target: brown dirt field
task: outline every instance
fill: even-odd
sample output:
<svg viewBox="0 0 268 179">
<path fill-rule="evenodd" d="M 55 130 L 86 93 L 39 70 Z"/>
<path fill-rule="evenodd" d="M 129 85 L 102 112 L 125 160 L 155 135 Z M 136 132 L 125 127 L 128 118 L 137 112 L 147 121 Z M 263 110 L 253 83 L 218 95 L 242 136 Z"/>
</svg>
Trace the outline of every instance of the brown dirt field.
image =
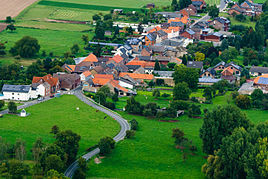
<svg viewBox="0 0 268 179">
<path fill-rule="evenodd" d="M 6 20 L 4 19 L 8 16 L 14 17 L 18 15 L 21 11 L 36 1 L 38 0 L 0 0 L 0 20 Z"/>
</svg>

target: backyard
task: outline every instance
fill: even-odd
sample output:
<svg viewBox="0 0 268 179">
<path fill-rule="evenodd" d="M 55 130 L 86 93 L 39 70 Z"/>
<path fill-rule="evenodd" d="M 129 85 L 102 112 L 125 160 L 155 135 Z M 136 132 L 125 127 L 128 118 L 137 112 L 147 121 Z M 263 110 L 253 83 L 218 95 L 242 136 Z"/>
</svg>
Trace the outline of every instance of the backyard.
<svg viewBox="0 0 268 179">
<path fill-rule="evenodd" d="M 51 127 L 56 124 L 61 130 L 65 130 L 70 129 L 81 136 L 79 155 L 83 153 L 90 147 L 98 143 L 101 137 L 109 136 L 113 137 L 119 132 L 120 128 L 118 123 L 110 117 L 103 113 L 97 111 L 93 108 L 87 105 L 74 96 L 70 95 L 64 95 L 59 98 L 55 98 L 49 101 L 35 105 L 26 109 L 27 113 L 30 113 L 30 115 L 24 118 L 13 115 L 4 115 L 4 117 L 0 119 L 0 133 L 3 138 L 10 143 L 14 143 L 16 139 L 19 138 L 27 142 L 26 143 L 28 158 L 30 158 L 30 150 L 33 144 L 38 137 L 40 137 L 47 143 L 53 142 L 53 137 L 50 133 Z M 105 115 L 108 118 L 104 119 Z M 79 110 L 76 108 L 79 107 Z"/>
</svg>

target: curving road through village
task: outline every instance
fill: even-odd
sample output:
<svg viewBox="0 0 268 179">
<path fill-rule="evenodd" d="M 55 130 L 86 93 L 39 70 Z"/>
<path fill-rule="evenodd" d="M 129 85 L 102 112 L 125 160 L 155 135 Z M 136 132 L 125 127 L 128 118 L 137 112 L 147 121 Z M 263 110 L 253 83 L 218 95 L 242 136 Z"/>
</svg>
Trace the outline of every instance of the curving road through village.
<svg viewBox="0 0 268 179">
<path fill-rule="evenodd" d="M 91 101 L 87 98 L 85 97 L 80 88 L 77 89 L 73 91 L 73 93 L 76 97 L 85 103 L 94 108 L 105 113 L 116 120 L 120 125 L 121 129 L 120 131 L 113 139 L 117 142 L 124 139 L 125 135 L 127 130 L 130 130 L 130 127 L 127 121 L 128 120 L 126 120 L 117 114 L 106 108 L 98 105 Z M 64 174 L 67 177 L 72 178 L 73 175 L 75 171 L 78 167 L 78 162 L 76 161 L 70 165 L 67 169 Z M 84 159 L 88 160 L 100 152 L 99 148 L 97 148 L 92 151 L 82 156 Z"/>
</svg>

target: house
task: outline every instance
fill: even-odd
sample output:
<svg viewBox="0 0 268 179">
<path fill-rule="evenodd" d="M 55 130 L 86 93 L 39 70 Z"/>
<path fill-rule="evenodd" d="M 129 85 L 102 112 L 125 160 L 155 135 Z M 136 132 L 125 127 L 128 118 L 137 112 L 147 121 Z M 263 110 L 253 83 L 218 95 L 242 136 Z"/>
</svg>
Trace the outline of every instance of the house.
<svg viewBox="0 0 268 179">
<path fill-rule="evenodd" d="M 137 52 L 136 53 L 140 52 L 140 51 L 142 48 L 142 40 L 138 38 L 128 38 L 126 43 L 132 47 L 133 48 L 133 52 Z"/>
<path fill-rule="evenodd" d="M 268 74 L 268 67 L 262 67 L 252 66 L 249 71 L 250 73 L 250 75 L 255 76 L 259 76 Z"/>
<path fill-rule="evenodd" d="M 228 10 L 228 14 L 232 15 L 237 14 L 235 15 L 241 14 L 249 16 L 257 16 L 261 14 L 262 12 L 262 4 L 253 3 L 252 1 L 247 1 L 247 0 L 243 2 L 240 5 L 236 3 L 237 4 L 235 4 Z"/>
<path fill-rule="evenodd" d="M 116 93 L 121 96 L 127 96 L 136 95 L 137 93 L 129 89 L 127 89 L 119 85 L 119 81 L 117 80 L 113 80 L 109 81 L 106 85 L 107 86 L 111 89 L 110 90 L 112 93 Z"/>
<path fill-rule="evenodd" d="M 232 62 L 229 63 L 225 65 L 225 69 L 229 69 L 232 70 L 234 75 L 239 76 L 241 75 L 242 68 L 241 67 L 237 65 Z"/>
<path fill-rule="evenodd" d="M 194 36 L 195 32 L 191 29 L 186 29 L 185 31 L 180 34 L 182 36 L 189 39 L 194 39 Z"/>
<path fill-rule="evenodd" d="M 134 79 L 130 80 L 130 77 L 122 78 L 122 77 L 117 81 L 119 81 L 119 85 L 125 88 L 131 89 L 135 89 L 133 88 L 135 87 L 137 82 L 135 81 L 134 83 Z"/>
<path fill-rule="evenodd" d="M 42 97 L 48 96 L 51 95 L 50 91 L 50 87 L 49 83 L 45 82 L 40 84 L 38 83 L 32 83 L 31 88 L 32 86 L 31 94 L 32 98 L 37 98 L 41 96 Z"/>
<path fill-rule="evenodd" d="M 235 83 L 236 78 L 234 74 L 234 71 L 230 68 L 225 68 L 221 73 L 221 79 L 225 79 L 226 80 L 230 83 Z"/>
<path fill-rule="evenodd" d="M 247 95 L 251 95 L 256 88 L 253 87 L 254 83 L 252 80 L 251 82 L 245 83 L 241 86 L 239 90 L 238 89 L 239 94 Z"/>
<path fill-rule="evenodd" d="M 206 2 L 203 0 L 192 0 L 192 5 L 195 7 L 197 11 L 202 10 L 206 7 Z"/>
<path fill-rule="evenodd" d="M 145 37 L 145 44 L 146 46 L 150 45 L 154 45 L 156 42 L 157 34 L 154 32 L 150 33 L 148 33 Z"/>
<path fill-rule="evenodd" d="M 82 74 L 83 72 L 88 71 L 94 68 L 95 66 L 94 62 L 87 61 L 83 61 L 81 62 L 75 66 L 74 71 L 72 73 Z"/>
<path fill-rule="evenodd" d="M 154 70 L 155 62 L 148 62 L 139 60 L 135 60 L 135 59 L 131 61 L 126 64 L 129 68 L 130 66 L 130 70 L 133 66 L 137 67 L 135 66 L 143 67 L 145 72 L 145 73 L 152 74 L 153 70 Z M 134 69 L 136 70 L 139 68 Z"/>
<path fill-rule="evenodd" d="M 114 9 L 113 12 L 115 14 L 119 14 L 123 13 L 123 9 Z"/>
<path fill-rule="evenodd" d="M 47 75 L 46 75 L 42 77 L 33 77 L 32 84 L 36 84 L 35 83 L 39 84 L 48 83 L 50 87 L 49 93 L 50 93 L 49 95 L 56 93 L 60 88 L 60 83 L 58 78 L 54 77 L 51 77 L 53 76 L 49 74 Z"/>
<path fill-rule="evenodd" d="M 166 18 L 168 19 L 175 18 L 182 18 L 182 14 L 181 14 L 178 12 L 157 12 L 154 14 L 158 15 L 161 15 Z"/>
<path fill-rule="evenodd" d="M 152 80 L 154 79 L 154 75 L 150 74 L 145 74 L 129 73 L 121 73 L 120 72 L 119 77 L 121 77 L 125 78 L 125 76 L 128 76 L 135 80 L 140 81 L 138 82 L 143 82 L 145 80 Z"/>
<path fill-rule="evenodd" d="M 23 101 L 27 101 L 31 99 L 31 89 L 32 89 L 30 85 L 12 85 L 4 84 L 2 90 L 3 95 L 5 100 L 14 100 Z"/>
<path fill-rule="evenodd" d="M 80 79 L 82 82 L 86 81 L 86 79 L 91 77 L 92 78 L 93 77 L 91 72 L 89 71 L 85 71 L 80 75 Z"/>
<path fill-rule="evenodd" d="M 74 73 L 74 74 L 61 73 L 59 72 L 55 74 L 53 74 L 53 77 L 59 79 L 60 87 L 60 89 L 70 90 L 74 89 L 80 85 L 81 83 L 80 79 L 80 75 Z"/>
<path fill-rule="evenodd" d="M 222 40 L 223 40 L 223 35 L 222 34 L 218 32 L 214 32 L 214 33 L 203 34 L 201 35 L 201 39 L 206 41 L 219 42 Z"/>
<path fill-rule="evenodd" d="M 153 55 L 153 51 L 152 50 L 149 46 L 145 46 L 142 50 L 141 52 L 141 56 L 152 56 Z"/>
<path fill-rule="evenodd" d="M 201 70 L 202 72 L 203 66 L 203 62 L 201 61 L 188 61 L 187 63 L 187 67 L 190 68 L 197 68 Z"/>
<path fill-rule="evenodd" d="M 216 71 L 224 70 L 226 63 L 222 61 L 221 62 L 214 66 L 213 69 Z"/>
<path fill-rule="evenodd" d="M 157 79 L 161 79 L 164 80 L 164 83 L 170 86 L 175 86 L 175 84 L 173 79 L 173 75 L 174 71 L 154 71 L 154 75 L 155 74 L 157 75 L 154 77 L 156 82 Z"/>
<path fill-rule="evenodd" d="M 210 86 L 214 84 L 215 83 L 219 82 L 221 79 L 217 79 L 209 77 L 204 77 L 197 79 L 199 80 L 198 85 L 203 86 Z"/>
<path fill-rule="evenodd" d="M 211 67 L 207 69 L 202 71 L 202 72 L 200 76 L 202 78 L 206 77 L 215 78 L 216 72 L 216 71 L 212 68 Z"/>
<path fill-rule="evenodd" d="M 217 17 L 208 24 L 212 26 L 216 29 L 222 31 L 228 31 L 230 27 L 230 22 L 227 18 L 223 17 Z"/>
<path fill-rule="evenodd" d="M 64 64 L 62 67 L 63 70 L 69 73 L 73 73 L 75 70 L 76 65 L 72 65 Z"/>
<path fill-rule="evenodd" d="M 259 76 L 254 79 L 254 87 L 259 89 L 263 90 L 264 93 L 268 93 L 268 75 L 266 74 L 264 75 Z"/>
</svg>

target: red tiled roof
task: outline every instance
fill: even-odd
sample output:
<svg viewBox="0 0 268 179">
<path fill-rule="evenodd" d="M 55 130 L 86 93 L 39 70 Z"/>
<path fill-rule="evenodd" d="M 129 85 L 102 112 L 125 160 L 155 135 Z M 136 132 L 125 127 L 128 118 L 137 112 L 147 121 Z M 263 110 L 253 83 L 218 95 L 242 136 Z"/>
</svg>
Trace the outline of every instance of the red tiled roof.
<svg viewBox="0 0 268 179">
<path fill-rule="evenodd" d="M 133 60 L 129 62 L 125 65 L 139 65 L 144 68 L 147 67 L 154 67 L 155 66 L 155 62 L 150 62 L 135 60 Z"/>
<path fill-rule="evenodd" d="M 95 85 L 102 85 L 100 86 L 106 85 L 110 80 L 111 82 L 111 79 L 103 78 L 93 78 L 92 80 Z"/>
<path fill-rule="evenodd" d="M 53 78 L 52 75 L 48 74 L 48 75 L 41 77 L 33 77 L 32 83 L 39 83 L 41 79 L 42 80 L 45 82 L 49 83 L 51 87 L 52 86 L 56 86 L 58 82 L 58 78 Z"/>
<path fill-rule="evenodd" d="M 83 61 L 84 62 L 98 62 L 98 58 L 92 53 L 86 57 Z"/>
<path fill-rule="evenodd" d="M 120 63 L 124 58 L 119 55 L 117 55 L 112 58 L 110 59 L 112 60 L 116 62 L 116 63 Z"/>
<path fill-rule="evenodd" d="M 264 74 L 264 75 L 259 76 L 254 79 L 254 84 L 258 84 L 258 82 L 261 77 L 264 78 L 268 78 L 268 74 Z"/>
<path fill-rule="evenodd" d="M 119 81 L 115 80 L 111 80 L 113 81 L 110 81 L 110 84 L 114 87 L 122 91 L 127 92 L 128 92 L 128 89 L 125 88 L 119 85 Z"/>
<path fill-rule="evenodd" d="M 114 76 L 111 74 L 96 74 L 95 73 L 94 78 L 99 78 L 110 79 L 114 79 Z"/>
<path fill-rule="evenodd" d="M 154 76 L 150 74 L 143 74 L 129 73 L 123 73 L 123 72 L 119 74 L 119 77 L 123 77 L 127 75 L 132 78 L 134 79 L 151 80 L 155 77 Z"/>
<path fill-rule="evenodd" d="M 85 75 L 83 76 L 87 77 L 91 75 L 92 73 L 90 71 L 86 71 L 82 73 Z"/>
</svg>

